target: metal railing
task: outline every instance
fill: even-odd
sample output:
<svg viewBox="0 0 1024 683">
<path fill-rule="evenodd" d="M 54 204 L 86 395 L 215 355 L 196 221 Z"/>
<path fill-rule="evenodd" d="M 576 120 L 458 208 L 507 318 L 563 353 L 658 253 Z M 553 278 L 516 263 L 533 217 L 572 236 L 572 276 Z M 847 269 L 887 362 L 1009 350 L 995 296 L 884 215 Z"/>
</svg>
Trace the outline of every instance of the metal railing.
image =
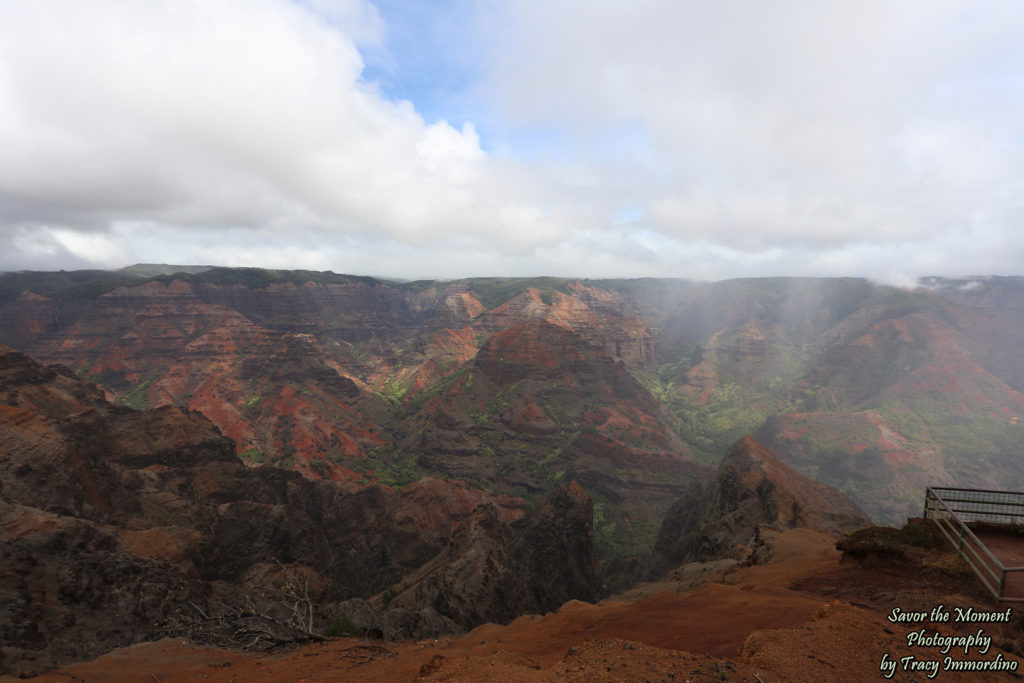
<svg viewBox="0 0 1024 683">
<path fill-rule="evenodd" d="M 931 519 L 972 569 L 989 591 L 1000 601 L 1024 602 L 1024 594 L 1007 595 L 1007 574 L 1024 571 L 1024 567 L 1006 567 L 985 545 L 968 526 L 968 522 L 982 522 L 999 525 L 1024 524 L 1024 493 L 1002 491 L 940 487 L 928 487 L 926 491 L 924 514 L 925 519 Z"/>
</svg>

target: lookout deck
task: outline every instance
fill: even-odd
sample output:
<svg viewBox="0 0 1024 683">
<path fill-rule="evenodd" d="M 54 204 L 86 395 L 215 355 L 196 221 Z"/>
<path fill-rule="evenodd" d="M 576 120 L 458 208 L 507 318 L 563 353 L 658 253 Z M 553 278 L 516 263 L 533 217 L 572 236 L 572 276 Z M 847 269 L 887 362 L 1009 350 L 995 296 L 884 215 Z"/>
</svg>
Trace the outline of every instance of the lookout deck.
<svg viewBox="0 0 1024 683">
<path fill-rule="evenodd" d="M 1024 568 L 1024 535 L 1012 530 L 986 524 L 981 526 L 975 525 L 969 525 L 979 540 L 1002 564 L 1006 568 Z M 1003 600 L 1024 600 L 1024 571 L 1007 571 L 1005 575 L 1005 582 L 1003 590 Z"/>
<path fill-rule="evenodd" d="M 928 487 L 926 491 L 924 517 L 933 521 L 994 597 L 1003 602 L 1024 602 L 1024 493 L 1018 492 L 938 487 Z"/>
</svg>

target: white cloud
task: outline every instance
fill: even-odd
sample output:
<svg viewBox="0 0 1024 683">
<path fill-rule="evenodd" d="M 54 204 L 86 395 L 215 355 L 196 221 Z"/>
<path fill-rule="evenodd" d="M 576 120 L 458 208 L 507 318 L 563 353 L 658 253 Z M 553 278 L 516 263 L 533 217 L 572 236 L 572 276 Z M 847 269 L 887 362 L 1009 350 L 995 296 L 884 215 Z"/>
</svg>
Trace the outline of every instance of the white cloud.
<svg viewBox="0 0 1024 683">
<path fill-rule="evenodd" d="M 94 3 L 47 1 L 1 5 L 0 52 L 4 76 L 0 82 L 0 196 L 28 198 L 71 210 L 82 225 L 113 219 L 147 219 L 174 225 L 220 225 L 256 227 L 285 220 L 295 227 L 360 225 L 410 237 L 449 221 L 472 203 L 457 185 L 475 181 L 482 151 L 471 123 L 457 130 L 443 122 L 428 127 L 409 103 L 388 103 L 359 79 L 363 64 L 351 37 L 301 7 L 277 0 L 145 3 L 110 0 Z M 357 3 L 333 3 L 342 10 L 351 10 Z M 362 13 L 376 17 L 370 6 Z"/>
<path fill-rule="evenodd" d="M 651 1 L 622 5 L 565 0 L 545 3 L 519 2 L 507 23 L 506 39 L 495 43 L 498 65 L 490 86 L 510 119 L 526 125 L 551 124 L 600 130 L 635 121 L 649 131 L 661 165 L 648 171 L 666 185 L 649 196 L 647 206 L 655 227 L 682 240 L 709 239 L 749 252 L 801 244 L 838 247 L 865 241 L 893 244 L 929 240 L 937 226 L 969 225 L 976 213 L 1002 201 L 1007 188 L 1021 186 L 1024 97 L 1020 88 L 1024 58 L 1017 48 L 1024 9 L 1017 3 L 994 3 L 981 8 L 964 2 L 772 3 L 712 3 Z"/>
<path fill-rule="evenodd" d="M 1015 234 L 1024 217 L 1024 54 L 1018 48 L 1024 7 L 1014 2 L 972 3 L 960 0 L 843 3 L 547 0 L 491 4 L 454 1 L 435 11 L 464 20 L 465 43 L 451 28 L 422 44 L 450 45 L 451 57 L 423 62 L 483 78 L 476 88 L 438 81 L 438 92 L 459 92 L 450 114 L 423 119 L 419 102 L 396 100 L 364 75 L 364 55 L 386 55 L 390 71 L 418 67 L 400 60 L 414 58 L 387 43 L 442 25 L 419 9 L 404 27 L 387 26 L 376 6 L 365 0 L 0 1 L 0 268 L 118 264 L 122 259 L 331 268 L 396 276 L 491 274 L 666 275 L 707 278 L 770 274 L 865 275 L 897 281 L 929 273 L 1019 272 L 1024 250 Z"/>
</svg>

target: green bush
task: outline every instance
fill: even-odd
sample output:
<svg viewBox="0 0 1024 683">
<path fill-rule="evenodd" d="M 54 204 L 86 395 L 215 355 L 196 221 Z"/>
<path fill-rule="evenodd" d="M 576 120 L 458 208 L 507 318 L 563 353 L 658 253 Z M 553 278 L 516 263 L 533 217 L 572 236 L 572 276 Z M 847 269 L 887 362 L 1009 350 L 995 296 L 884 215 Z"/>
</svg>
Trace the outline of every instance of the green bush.
<svg viewBox="0 0 1024 683">
<path fill-rule="evenodd" d="M 324 632 L 325 636 L 334 638 L 347 637 L 360 637 L 363 635 L 361 630 L 354 625 L 348 618 L 342 616 L 335 619 Z"/>
</svg>

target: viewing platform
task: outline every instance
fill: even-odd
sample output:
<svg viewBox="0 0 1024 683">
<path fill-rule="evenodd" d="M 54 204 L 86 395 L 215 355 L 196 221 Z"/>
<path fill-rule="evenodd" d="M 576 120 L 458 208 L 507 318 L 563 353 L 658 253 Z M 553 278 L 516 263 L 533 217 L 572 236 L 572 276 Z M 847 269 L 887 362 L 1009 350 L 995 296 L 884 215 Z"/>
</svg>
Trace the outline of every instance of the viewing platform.
<svg viewBox="0 0 1024 683">
<path fill-rule="evenodd" d="M 928 487 L 926 491 L 924 517 L 934 522 L 995 598 L 1002 602 L 1024 602 L 1024 493 L 1019 492 L 943 487 Z"/>
</svg>

